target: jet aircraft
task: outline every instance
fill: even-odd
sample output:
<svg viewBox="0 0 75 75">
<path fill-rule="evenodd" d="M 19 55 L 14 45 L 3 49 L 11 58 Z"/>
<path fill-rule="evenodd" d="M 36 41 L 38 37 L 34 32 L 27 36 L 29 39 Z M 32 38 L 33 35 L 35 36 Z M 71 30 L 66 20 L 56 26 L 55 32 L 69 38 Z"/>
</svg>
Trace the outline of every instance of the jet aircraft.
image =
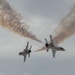
<svg viewBox="0 0 75 75">
<path fill-rule="evenodd" d="M 53 57 L 55 57 L 56 51 L 65 51 L 65 49 L 57 45 L 54 41 L 51 35 L 50 36 L 50 45 L 47 40 L 48 39 L 45 39 L 46 43 L 45 45 L 47 48 L 47 52 L 48 52 L 50 48 L 52 51 Z"/>
<path fill-rule="evenodd" d="M 26 48 L 21 52 L 18 54 L 24 56 L 24 61 L 25 63 L 26 59 L 27 54 L 30 58 L 30 55 L 32 46 L 32 44 L 28 50 L 29 42 L 27 42 Z"/>
</svg>

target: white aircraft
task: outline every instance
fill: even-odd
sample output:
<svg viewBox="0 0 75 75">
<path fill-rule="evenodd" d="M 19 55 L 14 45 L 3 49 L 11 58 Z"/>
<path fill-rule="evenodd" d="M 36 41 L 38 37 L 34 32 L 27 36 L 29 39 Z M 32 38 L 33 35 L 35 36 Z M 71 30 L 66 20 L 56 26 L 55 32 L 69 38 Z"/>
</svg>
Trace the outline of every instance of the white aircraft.
<svg viewBox="0 0 75 75">
<path fill-rule="evenodd" d="M 27 45 L 23 52 L 21 52 L 18 54 L 24 56 L 24 63 L 26 60 L 27 53 L 30 58 L 30 55 L 32 46 L 32 44 L 28 50 L 29 42 L 27 42 Z"/>
<path fill-rule="evenodd" d="M 53 41 L 51 34 L 50 37 L 50 45 L 47 40 L 48 39 L 45 39 L 46 43 L 45 45 L 47 48 L 47 53 L 51 47 L 52 51 L 53 57 L 55 57 L 56 51 L 65 51 L 65 49 L 61 47 L 59 47 L 56 43 L 55 45 L 54 39 Z"/>
</svg>

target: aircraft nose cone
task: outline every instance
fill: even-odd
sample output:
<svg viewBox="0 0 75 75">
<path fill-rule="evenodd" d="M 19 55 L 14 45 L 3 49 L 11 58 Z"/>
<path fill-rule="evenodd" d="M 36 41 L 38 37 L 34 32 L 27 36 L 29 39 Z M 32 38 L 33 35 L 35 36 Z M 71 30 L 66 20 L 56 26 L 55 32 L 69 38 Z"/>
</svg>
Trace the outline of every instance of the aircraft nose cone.
<svg viewBox="0 0 75 75">
<path fill-rule="evenodd" d="M 65 49 L 61 47 L 59 48 L 63 51 L 65 51 Z"/>
</svg>

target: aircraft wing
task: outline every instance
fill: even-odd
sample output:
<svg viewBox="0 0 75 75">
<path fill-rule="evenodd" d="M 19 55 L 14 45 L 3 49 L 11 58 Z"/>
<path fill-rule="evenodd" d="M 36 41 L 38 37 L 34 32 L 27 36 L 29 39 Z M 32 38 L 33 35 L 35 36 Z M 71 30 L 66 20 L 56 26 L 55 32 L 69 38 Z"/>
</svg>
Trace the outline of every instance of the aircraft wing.
<svg viewBox="0 0 75 75">
<path fill-rule="evenodd" d="M 55 57 L 56 51 L 56 49 L 55 48 L 51 48 L 52 50 L 53 57 Z"/>
<path fill-rule="evenodd" d="M 28 41 L 25 49 L 26 50 L 28 50 L 28 47 L 29 43 Z"/>
<path fill-rule="evenodd" d="M 25 63 L 26 59 L 27 54 L 25 54 L 24 57 L 24 61 Z"/>
<path fill-rule="evenodd" d="M 30 58 L 30 53 L 28 55 Z"/>
</svg>

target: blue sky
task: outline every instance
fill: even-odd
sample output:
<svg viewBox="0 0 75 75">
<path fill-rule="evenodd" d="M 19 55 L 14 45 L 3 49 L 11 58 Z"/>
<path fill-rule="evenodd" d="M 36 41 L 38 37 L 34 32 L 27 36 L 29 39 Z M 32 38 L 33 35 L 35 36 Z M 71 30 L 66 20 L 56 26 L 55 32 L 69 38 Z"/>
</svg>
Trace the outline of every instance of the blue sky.
<svg viewBox="0 0 75 75">
<path fill-rule="evenodd" d="M 23 63 L 23 57 L 18 55 L 18 53 L 24 49 L 26 45 L 27 41 L 29 41 L 31 46 L 32 45 L 33 45 L 32 50 L 33 51 L 43 46 L 45 45 L 40 43 L 39 43 L 32 40 L 28 38 L 23 37 L 8 30 L 1 27 L 0 28 L 0 61 L 0 75 L 51 75 L 75 75 L 75 65 L 74 67 L 75 61 L 74 59 L 75 55 L 75 48 L 74 43 L 75 45 L 75 39 L 74 41 L 75 36 L 73 36 L 70 38 L 64 41 L 63 43 L 59 44 L 60 45 L 66 49 L 66 51 L 64 52 L 58 52 L 57 51 L 56 56 L 55 60 L 52 56 L 52 52 L 50 50 L 48 53 L 45 51 L 35 53 L 33 52 L 32 51 L 31 56 L 29 59 L 27 56 L 27 59 L 25 63 Z M 68 14 L 72 7 L 75 2 L 75 0 L 42 0 L 7 0 L 13 9 L 15 10 L 23 16 L 23 18 L 28 25 L 29 26 L 29 30 L 33 32 L 38 38 L 44 42 L 44 38 L 47 38 L 48 40 L 50 34 L 54 35 L 53 34 L 55 29 L 63 18 Z"/>
</svg>

